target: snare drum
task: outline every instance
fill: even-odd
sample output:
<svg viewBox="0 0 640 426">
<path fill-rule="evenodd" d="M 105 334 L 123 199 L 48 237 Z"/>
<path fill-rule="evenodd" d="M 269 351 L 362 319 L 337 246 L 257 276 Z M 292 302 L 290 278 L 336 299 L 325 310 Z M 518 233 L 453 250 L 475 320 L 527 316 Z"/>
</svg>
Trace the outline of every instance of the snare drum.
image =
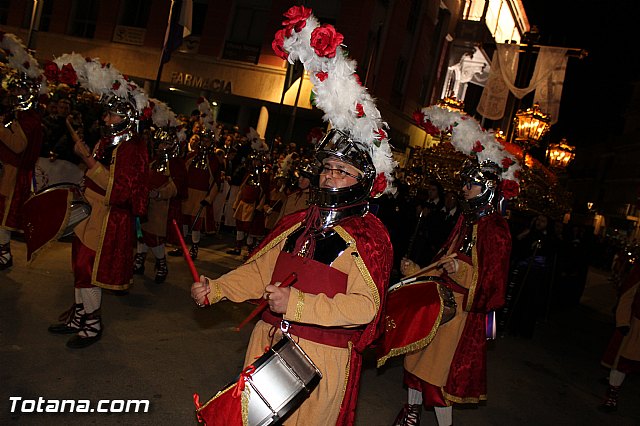
<svg viewBox="0 0 640 426">
<path fill-rule="evenodd" d="M 75 226 L 90 215 L 91 207 L 84 198 L 78 185 L 66 183 L 61 183 L 43 189 L 29 198 L 23 206 L 25 239 L 27 247 L 27 258 L 30 262 L 33 255 L 51 241 L 71 234 Z"/>
<path fill-rule="evenodd" d="M 438 327 L 454 317 L 456 310 L 456 304 L 451 290 L 440 283 L 442 278 L 433 276 L 420 276 L 406 281 L 402 281 L 390 287 L 387 299 L 384 334 L 377 348 L 378 367 L 382 366 L 389 358 L 418 350 L 428 345 L 435 336 Z"/>
<path fill-rule="evenodd" d="M 317 385 L 322 377 L 320 371 L 297 343 L 292 340 L 288 333 L 283 333 L 282 339 L 271 348 L 254 363 L 249 373 L 244 375 L 246 387 L 249 391 L 249 400 L 247 405 L 248 421 L 248 426 L 261 426 L 281 423 L 287 415 L 295 410 L 304 401 Z M 232 384 L 228 385 L 208 402 L 197 409 L 199 419 L 206 425 L 231 424 L 228 419 L 222 419 L 218 417 L 224 413 L 229 416 L 230 406 L 236 407 L 233 411 L 242 410 L 241 396 L 232 396 L 235 388 L 244 377 L 239 376 Z"/>
</svg>

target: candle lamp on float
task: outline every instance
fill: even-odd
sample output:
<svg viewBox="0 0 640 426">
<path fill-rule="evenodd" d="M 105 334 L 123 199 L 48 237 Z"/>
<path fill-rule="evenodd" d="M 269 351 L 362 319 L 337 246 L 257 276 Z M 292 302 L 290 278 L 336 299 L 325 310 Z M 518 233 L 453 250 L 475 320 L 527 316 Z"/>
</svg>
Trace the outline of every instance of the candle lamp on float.
<svg viewBox="0 0 640 426">
<path fill-rule="evenodd" d="M 540 108 L 538 104 L 534 104 L 533 107 L 523 110 L 517 112 L 514 120 L 515 124 L 515 140 L 523 149 L 523 164 L 527 166 L 527 153 L 532 148 L 537 147 L 543 137 L 550 130 L 550 115 L 543 112 Z"/>
<path fill-rule="evenodd" d="M 546 153 L 547 160 L 550 167 L 559 170 L 564 170 L 575 157 L 575 147 L 568 144 L 566 138 L 563 138 L 559 143 L 549 144 Z"/>
</svg>

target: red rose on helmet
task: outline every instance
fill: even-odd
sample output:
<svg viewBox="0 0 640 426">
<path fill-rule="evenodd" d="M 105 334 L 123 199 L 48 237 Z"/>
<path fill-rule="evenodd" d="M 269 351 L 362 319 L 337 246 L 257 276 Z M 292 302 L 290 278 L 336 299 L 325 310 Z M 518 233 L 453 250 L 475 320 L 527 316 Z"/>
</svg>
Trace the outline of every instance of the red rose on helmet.
<svg viewBox="0 0 640 426">
<path fill-rule="evenodd" d="M 427 133 L 432 136 L 438 136 L 441 134 L 440 129 L 437 128 L 430 120 L 426 120 L 422 125 L 422 126 Z"/>
<path fill-rule="evenodd" d="M 121 84 L 119 81 L 115 81 L 112 85 L 112 89 L 114 90 L 118 90 L 120 88 Z"/>
<path fill-rule="evenodd" d="M 513 198 L 514 197 L 518 195 L 519 189 L 519 185 L 515 181 L 506 179 L 508 180 L 506 180 L 502 181 L 501 188 L 503 196 L 507 199 Z"/>
<path fill-rule="evenodd" d="M 372 190 L 371 190 L 370 194 L 373 198 L 374 197 L 381 195 L 385 190 L 387 186 L 387 182 L 386 177 L 383 173 L 379 173 L 381 174 L 378 174 L 373 184 Z"/>
<path fill-rule="evenodd" d="M 507 157 L 506 157 L 502 159 L 501 164 L 504 169 L 508 169 L 510 166 L 514 164 L 514 162 L 511 158 Z"/>
<path fill-rule="evenodd" d="M 58 80 L 58 76 L 60 71 L 58 66 L 55 62 L 51 61 L 46 61 L 45 65 L 44 66 L 44 74 L 48 81 L 55 82 L 59 81 Z"/>
<path fill-rule="evenodd" d="M 412 117 L 414 121 L 418 126 L 422 127 L 424 123 L 423 124 L 424 119 L 424 115 L 423 114 L 420 110 L 416 110 L 412 115 Z"/>
<path fill-rule="evenodd" d="M 76 72 L 71 64 L 65 64 L 61 69 L 59 75 L 59 81 L 70 86 L 75 86 L 78 82 L 78 78 Z"/>
<path fill-rule="evenodd" d="M 362 104 L 358 103 L 357 102 L 356 107 L 357 117 L 360 118 L 364 116 L 365 116 L 364 108 Z"/>
<path fill-rule="evenodd" d="M 311 41 L 310 45 L 318 56 L 331 58 L 335 57 L 337 47 L 341 44 L 344 38 L 342 34 L 338 33 L 332 25 L 328 24 L 324 24 L 314 29 L 311 35 Z"/>
<path fill-rule="evenodd" d="M 483 145 L 479 142 L 481 141 L 476 141 L 472 149 L 472 151 L 477 153 L 481 152 L 485 149 Z"/>
<path fill-rule="evenodd" d="M 328 77 L 328 74 L 329 73 L 320 71 L 321 72 L 317 72 L 315 75 L 318 79 L 321 83 L 322 82 Z"/>
<path fill-rule="evenodd" d="M 275 54 L 279 57 L 284 60 L 288 60 L 288 52 L 285 51 L 283 47 L 285 35 L 285 30 L 282 29 L 276 32 L 274 40 L 272 42 L 272 48 Z"/>
<path fill-rule="evenodd" d="M 292 6 L 288 11 L 284 13 L 286 20 L 282 22 L 282 26 L 288 27 L 290 36 L 290 28 L 293 27 L 296 32 L 300 32 L 306 25 L 306 20 L 311 16 L 312 10 L 303 6 Z"/>
</svg>

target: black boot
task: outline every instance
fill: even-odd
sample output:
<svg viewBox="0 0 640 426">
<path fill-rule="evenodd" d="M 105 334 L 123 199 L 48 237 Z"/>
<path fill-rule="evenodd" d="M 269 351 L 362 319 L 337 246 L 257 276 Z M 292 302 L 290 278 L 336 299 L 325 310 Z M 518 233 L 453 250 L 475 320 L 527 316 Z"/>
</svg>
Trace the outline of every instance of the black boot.
<svg viewBox="0 0 640 426">
<path fill-rule="evenodd" d="M 146 252 L 144 253 L 136 253 L 134 259 L 133 270 L 133 274 L 136 275 L 143 275 L 145 270 L 145 265 L 144 265 L 146 258 L 147 254 Z"/>
<path fill-rule="evenodd" d="M 189 251 L 189 254 L 193 260 L 196 260 L 198 255 L 199 247 L 198 248 L 198 243 L 193 243 Z"/>
<path fill-rule="evenodd" d="M 226 251 L 227 254 L 236 255 L 240 255 L 241 253 L 242 246 L 243 240 L 236 240 L 236 247 L 232 249 Z"/>
<path fill-rule="evenodd" d="M 416 426 L 420 425 L 421 411 L 421 405 L 417 404 L 405 404 L 404 406 L 397 416 L 392 426 Z"/>
<path fill-rule="evenodd" d="M 605 401 L 598 407 L 599 411 L 605 412 L 606 413 L 610 413 L 616 411 L 617 409 L 620 386 L 615 386 L 609 385 L 607 392 Z"/>
<path fill-rule="evenodd" d="M 10 242 L 5 244 L 0 244 L 0 271 L 8 268 L 13 265 L 13 260 L 12 255 L 10 249 Z"/>
<path fill-rule="evenodd" d="M 156 283 L 162 283 L 165 281 L 168 274 L 168 267 L 166 259 L 166 257 L 161 258 L 163 259 L 156 259 L 155 270 L 156 271 L 155 280 Z"/>
<path fill-rule="evenodd" d="M 70 309 L 61 314 L 58 319 L 61 323 L 52 325 L 48 327 L 48 331 L 55 334 L 70 334 L 78 332 L 84 324 L 85 318 L 83 303 L 78 304 L 73 304 Z"/>
<path fill-rule="evenodd" d="M 101 339 L 102 331 L 103 330 L 101 320 L 100 309 L 90 314 L 86 314 L 84 323 L 80 331 L 67 342 L 66 346 L 73 349 L 83 348 L 91 345 Z"/>
<path fill-rule="evenodd" d="M 183 256 L 183 251 L 181 248 L 177 248 L 168 252 L 168 255 L 174 257 L 178 257 Z"/>
</svg>

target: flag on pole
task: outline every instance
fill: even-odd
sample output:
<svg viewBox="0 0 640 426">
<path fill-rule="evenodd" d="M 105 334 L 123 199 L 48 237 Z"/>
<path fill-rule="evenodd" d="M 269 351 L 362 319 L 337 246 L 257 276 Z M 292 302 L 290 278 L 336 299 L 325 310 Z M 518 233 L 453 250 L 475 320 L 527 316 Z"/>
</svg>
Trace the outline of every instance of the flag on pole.
<svg viewBox="0 0 640 426">
<path fill-rule="evenodd" d="M 180 47 L 184 38 L 191 34 L 192 24 L 193 0 L 172 0 L 168 23 L 162 52 L 162 64 L 169 62 L 172 53 Z"/>
</svg>

